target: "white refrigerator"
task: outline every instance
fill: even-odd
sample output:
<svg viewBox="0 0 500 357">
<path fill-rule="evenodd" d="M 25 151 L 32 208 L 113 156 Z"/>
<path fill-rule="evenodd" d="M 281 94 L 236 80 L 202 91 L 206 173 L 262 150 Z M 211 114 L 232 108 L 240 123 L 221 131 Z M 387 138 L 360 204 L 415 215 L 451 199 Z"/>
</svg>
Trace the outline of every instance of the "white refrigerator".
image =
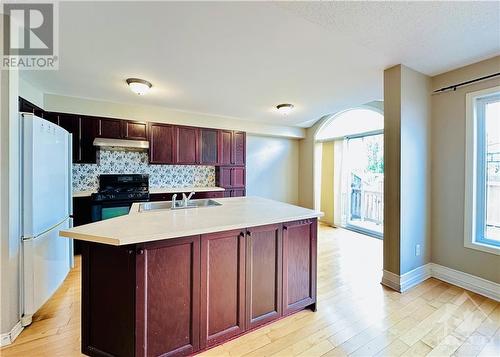
<svg viewBox="0 0 500 357">
<path fill-rule="evenodd" d="M 73 262 L 72 241 L 66 238 L 59 237 L 59 231 L 72 226 L 72 153 L 72 137 L 66 130 L 46 120 L 27 113 L 21 113 L 21 182 L 22 194 L 21 198 L 22 206 L 21 217 L 22 237 L 22 265 L 23 287 L 22 294 L 23 308 L 22 325 L 31 324 L 32 316 L 58 288 L 67 275 Z"/>
</svg>

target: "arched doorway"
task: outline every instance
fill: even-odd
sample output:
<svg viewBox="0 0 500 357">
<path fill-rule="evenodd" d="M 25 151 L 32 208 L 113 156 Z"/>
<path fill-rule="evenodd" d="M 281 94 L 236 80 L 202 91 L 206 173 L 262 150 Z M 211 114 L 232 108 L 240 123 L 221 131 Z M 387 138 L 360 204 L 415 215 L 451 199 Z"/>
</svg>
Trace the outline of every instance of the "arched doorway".
<svg viewBox="0 0 500 357">
<path fill-rule="evenodd" d="M 383 238 L 383 182 L 384 178 L 383 139 L 384 117 L 380 111 L 366 107 L 359 107 L 346 110 L 331 116 L 320 126 L 315 135 L 315 165 L 316 169 L 315 190 L 315 205 L 325 213 L 324 222 L 333 226 L 341 227 L 379 238 Z"/>
</svg>

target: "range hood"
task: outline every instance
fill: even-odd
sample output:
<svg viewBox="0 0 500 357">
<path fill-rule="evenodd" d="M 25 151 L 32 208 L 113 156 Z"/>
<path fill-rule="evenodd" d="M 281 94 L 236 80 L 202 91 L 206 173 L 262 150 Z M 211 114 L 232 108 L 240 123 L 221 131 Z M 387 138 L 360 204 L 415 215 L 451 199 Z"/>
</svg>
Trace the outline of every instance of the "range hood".
<svg viewBox="0 0 500 357">
<path fill-rule="evenodd" d="M 145 150 L 149 149 L 149 141 L 139 140 L 116 139 L 106 138 L 95 138 L 92 145 L 99 147 L 118 148 L 136 150 Z"/>
</svg>

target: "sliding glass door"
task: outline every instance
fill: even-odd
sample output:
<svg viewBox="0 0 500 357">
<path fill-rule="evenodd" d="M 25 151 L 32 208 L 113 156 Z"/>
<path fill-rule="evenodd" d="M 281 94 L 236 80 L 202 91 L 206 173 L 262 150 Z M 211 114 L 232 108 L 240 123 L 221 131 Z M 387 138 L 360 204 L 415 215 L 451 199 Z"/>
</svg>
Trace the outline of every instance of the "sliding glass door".
<svg viewBox="0 0 500 357">
<path fill-rule="evenodd" d="M 383 147 L 383 134 L 377 134 L 346 138 L 344 149 L 344 185 L 343 189 L 345 200 L 343 216 L 346 227 L 378 237 L 382 237 L 383 231 L 383 194 L 384 172 Z"/>
</svg>

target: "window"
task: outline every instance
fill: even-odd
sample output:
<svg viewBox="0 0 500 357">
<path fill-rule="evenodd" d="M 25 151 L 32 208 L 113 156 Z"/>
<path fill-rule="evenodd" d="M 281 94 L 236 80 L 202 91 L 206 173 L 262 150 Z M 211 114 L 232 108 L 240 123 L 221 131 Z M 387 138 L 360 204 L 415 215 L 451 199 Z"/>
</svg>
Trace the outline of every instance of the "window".
<svg viewBox="0 0 500 357">
<path fill-rule="evenodd" d="M 465 180 L 466 184 L 465 191 L 466 198 L 465 205 L 465 246 L 471 248 L 482 250 L 496 254 L 500 254 L 500 86 L 492 89 L 467 94 L 466 142 L 466 175 Z"/>
</svg>

